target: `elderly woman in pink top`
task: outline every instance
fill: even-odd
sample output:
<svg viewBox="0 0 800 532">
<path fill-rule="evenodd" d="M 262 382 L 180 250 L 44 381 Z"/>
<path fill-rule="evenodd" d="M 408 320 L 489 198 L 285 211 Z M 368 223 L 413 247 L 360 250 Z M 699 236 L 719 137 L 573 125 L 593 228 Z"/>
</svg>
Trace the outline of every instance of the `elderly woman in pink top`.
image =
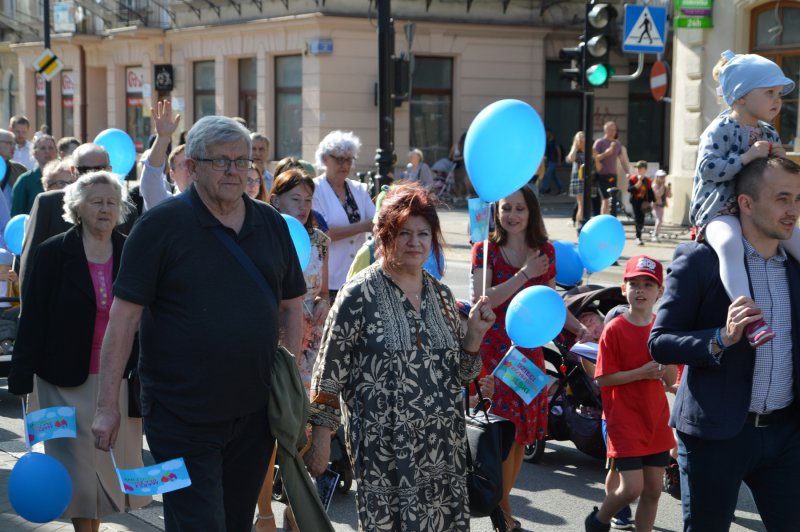
<svg viewBox="0 0 800 532">
<path fill-rule="evenodd" d="M 36 390 L 41 408 L 64 405 L 76 407 L 77 439 L 61 438 L 45 442 L 45 451 L 63 464 L 69 472 L 73 485 L 72 499 L 62 518 L 71 518 L 75 531 L 97 531 L 103 516 L 145 506 L 151 498 L 126 495 L 121 492 L 110 454 L 95 449 L 91 428 L 96 407 L 98 387 L 99 357 L 113 299 L 112 284 L 118 270 L 125 237 L 114 228 L 124 220 L 122 188 L 118 178 L 106 171 L 87 173 L 65 189 L 64 206 L 66 219 L 76 226 L 41 243 L 34 257 L 23 305 L 8 383 L 10 393 L 22 396 Z M 142 467 L 142 419 L 128 417 L 128 385 L 124 381 L 119 398 L 123 417 L 114 451 L 118 467 L 127 469 Z"/>
</svg>

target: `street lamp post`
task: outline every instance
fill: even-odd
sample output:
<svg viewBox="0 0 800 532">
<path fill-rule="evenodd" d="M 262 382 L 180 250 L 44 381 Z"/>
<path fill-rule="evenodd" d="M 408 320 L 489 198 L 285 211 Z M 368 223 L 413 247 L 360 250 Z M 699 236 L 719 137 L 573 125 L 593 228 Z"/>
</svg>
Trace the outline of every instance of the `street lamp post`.
<svg viewBox="0 0 800 532">
<path fill-rule="evenodd" d="M 394 37 L 393 22 L 391 18 L 391 0 L 377 0 L 378 62 L 378 82 L 379 146 L 376 152 L 375 160 L 378 172 L 375 178 L 375 187 L 374 194 L 379 193 L 382 182 L 388 182 L 387 177 L 393 168 L 394 160 L 394 110 L 393 87 L 393 64 L 392 59 L 394 48 Z"/>
<path fill-rule="evenodd" d="M 45 123 L 47 127 L 48 134 L 53 134 L 52 126 L 51 83 L 49 80 L 45 79 Z M 50 0 L 43 0 L 44 47 L 45 51 L 50 49 Z M 38 128 L 41 124 L 34 124 L 34 129 Z"/>
</svg>

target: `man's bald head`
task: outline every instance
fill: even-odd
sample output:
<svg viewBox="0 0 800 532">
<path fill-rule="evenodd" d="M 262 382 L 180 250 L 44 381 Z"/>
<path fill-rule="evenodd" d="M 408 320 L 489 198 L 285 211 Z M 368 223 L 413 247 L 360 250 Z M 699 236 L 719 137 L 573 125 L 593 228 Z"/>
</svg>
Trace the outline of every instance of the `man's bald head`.
<svg viewBox="0 0 800 532">
<path fill-rule="evenodd" d="M 108 153 L 102 146 L 92 143 L 84 143 L 77 147 L 72 155 L 73 164 L 72 165 L 72 173 L 76 178 L 83 174 L 94 171 L 107 170 L 111 170 Z"/>
</svg>

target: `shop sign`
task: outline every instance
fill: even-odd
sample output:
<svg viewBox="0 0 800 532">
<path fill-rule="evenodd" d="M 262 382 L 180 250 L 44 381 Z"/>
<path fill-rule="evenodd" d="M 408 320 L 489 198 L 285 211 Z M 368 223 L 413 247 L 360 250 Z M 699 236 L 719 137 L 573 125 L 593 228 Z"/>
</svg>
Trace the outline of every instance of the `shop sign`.
<svg viewBox="0 0 800 532">
<path fill-rule="evenodd" d="M 128 67 L 126 70 L 126 93 L 142 93 L 144 86 L 144 69 L 140 67 Z"/>
<path fill-rule="evenodd" d="M 35 73 L 35 92 L 36 96 L 45 96 L 45 80 L 43 76 L 39 73 Z"/>
<path fill-rule="evenodd" d="M 75 73 L 72 71 L 63 71 L 61 77 L 61 82 L 62 96 L 73 96 L 75 92 L 75 82 L 74 77 Z"/>
<path fill-rule="evenodd" d="M 170 64 L 158 64 L 154 66 L 154 70 L 155 90 L 159 92 L 168 92 L 174 90 L 174 77 L 173 66 Z"/>
<path fill-rule="evenodd" d="M 676 28 L 713 28 L 713 23 L 712 14 L 713 0 L 675 0 L 674 19 L 673 23 Z"/>
</svg>

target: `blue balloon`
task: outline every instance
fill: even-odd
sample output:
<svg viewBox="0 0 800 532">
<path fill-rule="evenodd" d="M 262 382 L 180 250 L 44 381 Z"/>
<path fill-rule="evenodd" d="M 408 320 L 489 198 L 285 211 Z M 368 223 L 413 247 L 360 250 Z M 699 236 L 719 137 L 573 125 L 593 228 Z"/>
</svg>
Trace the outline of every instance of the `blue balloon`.
<svg viewBox="0 0 800 532">
<path fill-rule="evenodd" d="M 3 234 L 7 249 L 17 256 L 21 255 L 26 226 L 30 215 L 24 214 L 19 214 L 10 219 L 5 228 Z"/>
<path fill-rule="evenodd" d="M 514 344 L 524 348 L 534 348 L 546 344 L 555 338 L 563 328 L 566 320 L 566 305 L 557 292 L 548 286 L 540 285 L 524 289 L 515 295 L 511 301 L 508 308 L 505 322 L 507 334 Z"/>
<path fill-rule="evenodd" d="M 0 159 L 0 183 L 4 182 L 6 178 L 7 165 L 5 159 L 4 160 L 1 156 Z"/>
<path fill-rule="evenodd" d="M 605 214 L 594 217 L 582 228 L 579 237 L 579 252 L 580 258 L 586 270 L 593 273 L 605 269 L 614 263 L 620 256 L 623 250 L 626 238 L 624 228 L 621 222 L 613 216 Z"/>
<path fill-rule="evenodd" d="M 41 453 L 29 452 L 21 457 L 13 468 L 8 481 L 8 497 L 13 508 L 22 518 L 35 523 L 47 523 L 60 517 L 64 512 L 69 504 L 72 494 L 72 482 L 68 471 L 59 461 L 52 457 Z"/>
<path fill-rule="evenodd" d="M 291 238 L 293 242 L 302 269 L 305 270 L 309 262 L 311 254 L 311 243 L 307 229 L 297 219 L 290 215 L 282 214 L 281 216 L 286 220 Z"/>
<path fill-rule="evenodd" d="M 581 281 L 584 271 L 584 267 L 575 244 L 562 240 L 552 242 L 555 251 L 556 269 L 556 282 L 562 285 L 569 286 L 577 285 Z"/>
<path fill-rule="evenodd" d="M 134 142 L 126 132 L 115 128 L 110 128 L 101 132 L 95 138 L 93 142 L 104 147 L 108 154 L 112 171 L 117 174 L 123 179 L 129 173 L 136 163 L 136 150 Z"/>
<path fill-rule="evenodd" d="M 429 255 L 422 267 L 435 278 L 440 281 L 444 272 L 445 262 L 444 254 L 440 252 L 439 261 L 436 260 L 433 249 L 432 247 Z M 439 264 L 441 264 L 441 268 L 440 270 Z"/>
<path fill-rule="evenodd" d="M 543 157 L 546 141 L 544 125 L 536 111 L 528 104 L 518 100 L 508 99 L 495 102 L 483 109 L 475 118 L 468 130 L 464 146 L 465 163 L 469 178 L 481 199 L 488 202 L 494 202 L 515 192 L 527 183 L 535 174 Z"/>
</svg>

